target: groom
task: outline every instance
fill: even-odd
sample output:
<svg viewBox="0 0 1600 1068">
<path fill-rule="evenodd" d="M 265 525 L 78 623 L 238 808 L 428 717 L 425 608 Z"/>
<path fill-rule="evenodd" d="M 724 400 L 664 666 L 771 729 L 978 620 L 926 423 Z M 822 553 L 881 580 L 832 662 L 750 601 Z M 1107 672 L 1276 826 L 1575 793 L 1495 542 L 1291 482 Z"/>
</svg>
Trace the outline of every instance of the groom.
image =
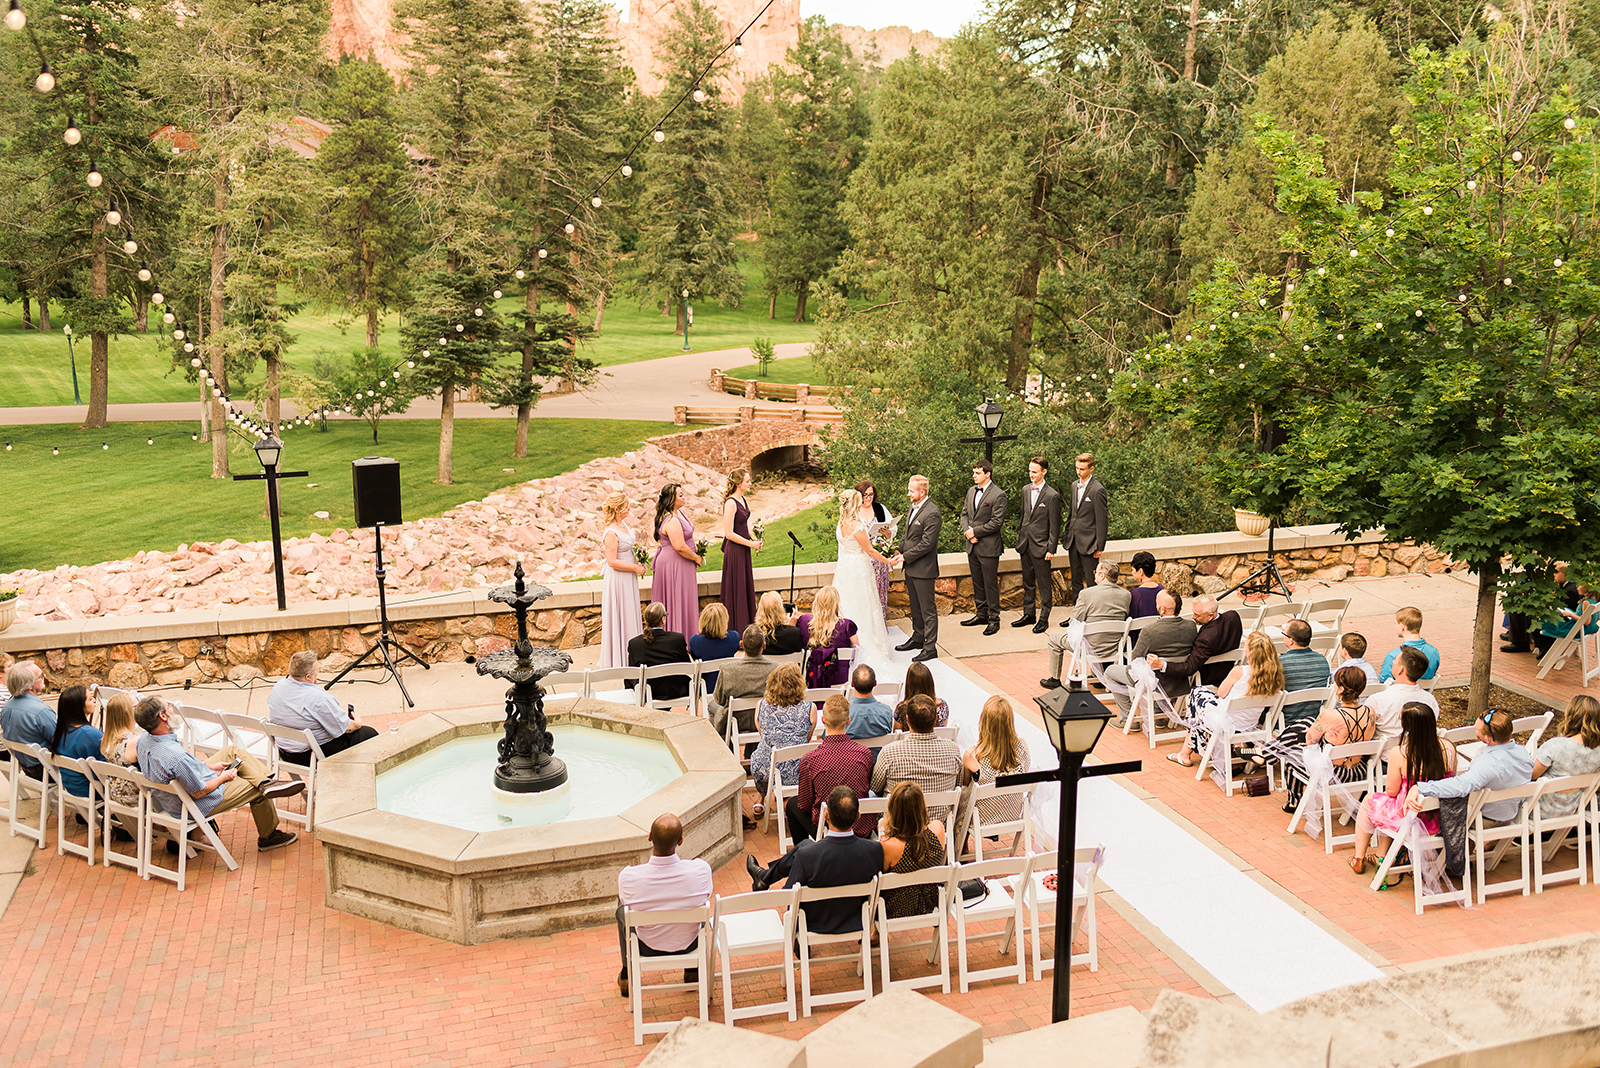
<svg viewBox="0 0 1600 1068">
<path fill-rule="evenodd" d="M 935 580 L 939 577 L 938 543 L 942 520 L 938 507 L 928 496 L 929 479 L 922 475 L 912 475 L 909 482 L 908 494 L 911 504 L 899 543 L 899 553 L 892 565 L 903 568 L 909 604 L 912 633 L 910 639 L 895 648 L 902 651 L 921 649 L 913 661 L 922 662 L 937 659 L 938 614 L 934 594 Z"/>
</svg>

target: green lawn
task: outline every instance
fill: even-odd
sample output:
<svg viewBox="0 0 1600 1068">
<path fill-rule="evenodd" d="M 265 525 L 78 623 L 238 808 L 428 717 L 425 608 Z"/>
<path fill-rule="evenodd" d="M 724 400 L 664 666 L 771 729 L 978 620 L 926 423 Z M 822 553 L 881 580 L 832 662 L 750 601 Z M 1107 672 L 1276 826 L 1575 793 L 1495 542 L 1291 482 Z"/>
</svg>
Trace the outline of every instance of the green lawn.
<svg viewBox="0 0 1600 1068">
<path fill-rule="evenodd" d="M 730 376 L 747 379 L 752 378 L 765 382 L 790 385 L 803 383 L 817 385 L 826 385 L 825 381 L 813 366 L 812 356 L 808 355 L 797 357 L 776 359 L 769 365 L 765 374 L 760 374 L 758 365 L 754 363 L 724 369 Z"/>
<path fill-rule="evenodd" d="M 763 549 L 757 554 L 753 563 L 755 567 L 788 566 L 793 545 L 785 533 L 792 531 L 805 548 L 796 552 L 795 560 L 797 564 L 834 561 L 837 556 L 837 545 L 834 531 L 838 510 L 837 502 L 826 500 L 787 518 L 772 522 L 764 528 Z M 707 562 L 700 570 L 720 572 L 722 564 L 721 542 L 719 538 L 712 542 L 707 554 Z"/>
<path fill-rule="evenodd" d="M 62 425 L 0 427 L 6 449 L 0 452 L 0 479 L 12 488 L 9 507 L 0 510 L 0 572 L 65 564 L 85 565 L 130 556 L 141 550 L 169 550 L 191 541 L 264 540 L 270 537 L 260 484 L 211 479 L 209 444 L 192 441 L 190 423 L 114 424 L 103 432 Z M 511 484 L 568 471 L 595 457 L 620 455 L 651 436 L 674 431 L 671 424 L 639 421 L 535 419 L 530 422 L 528 458 L 512 460 L 512 420 L 457 420 L 455 425 L 454 484 L 436 485 L 438 422 L 422 420 L 390 420 L 381 425 L 379 445 L 374 446 L 365 422 L 330 422 L 327 431 L 296 429 L 287 435 L 283 469 L 310 471 L 310 477 L 281 482 L 284 537 L 329 531 L 352 524 L 351 460 L 377 452 L 401 462 L 403 515 L 408 519 L 437 514 Z M 237 474 L 261 470 L 245 441 L 235 438 L 230 469 Z M 313 517 L 316 510 L 330 513 L 326 521 Z"/>
</svg>

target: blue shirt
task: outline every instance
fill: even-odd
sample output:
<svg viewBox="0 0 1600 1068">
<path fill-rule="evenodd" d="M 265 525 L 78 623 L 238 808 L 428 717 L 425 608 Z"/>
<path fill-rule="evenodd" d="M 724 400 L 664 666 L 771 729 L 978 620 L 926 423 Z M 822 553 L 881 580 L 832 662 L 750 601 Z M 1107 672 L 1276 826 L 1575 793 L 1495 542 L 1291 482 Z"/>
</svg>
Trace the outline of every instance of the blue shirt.
<svg viewBox="0 0 1600 1068">
<path fill-rule="evenodd" d="M 53 738 L 56 726 L 56 714 L 40 699 L 34 694 L 26 692 L 10 698 L 0 710 L 0 733 L 7 740 L 23 744 L 44 746 L 48 748 Z M 39 762 L 30 756 L 18 754 L 17 758 L 24 766 L 39 768 Z"/>
<path fill-rule="evenodd" d="M 1428 668 L 1421 678 L 1433 680 L 1440 665 L 1440 655 L 1437 649 L 1420 637 L 1403 642 L 1402 646 L 1408 645 L 1416 648 L 1428 658 Z M 1392 667 L 1399 650 L 1398 647 L 1388 653 L 1382 663 L 1379 673 L 1379 681 L 1388 682 L 1392 677 Z"/>
<path fill-rule="evenodd" d="M 137 739 L 137 754 L 141 773 L 154 782 L 164 784 L 176 782 L 189 794 L 203 815 L 209 816 L 221 801 L 224 789 L 220 787 L 203 796 L 197 796 L 218 774 L 184 750 L 174 733 L 157 734 L 145 733 Z M 177 816 L 182 809 L 178 800 L 165 793 L 156 793 L 155 797 L 167 814 Z"/>
<path fill-rule="evenodd" d="M 58 756 L 75 759 L 100 758 L 100 747 L 103 736 L 102 730 L 91 725 L 82 725 L 71 730 L 65 735 L 57 752 Z M 75 796 L 88 797 L 88 782 L 84 775 L 72 770 L 62 769 L 61 776 L 64 787 Z"/>
<path fill-rule="evenodd" d="M 320 746 L 343 735 L 349 727 L 349 717 L 340 702 L 317 684 L 286 677 L 275 684 L 269 695 L 267 722 L 292 729 L 309 730 Z M 308 752 L 308 748 L 281 738 L 278 743 L 279 750 L 294 752 Z"/>
<path fill-rule="evenodd" d="M 1338 665 L 1338 669 L 1347 666 L 1354 666 L 1363 671 L 1367 678 L 1368 690 L 1372 689 L 1381 681 L 1377 671 L 1364 657 L 1361 658 L 1348 658 Z"/>
<path fill-rule="evenodd" d="M 733 657 L 740 649 L 740 636 L 730 631 L 723 639 L 714 639 L 698 633 L 688 636 L 687 645 L 691 658 L 695 660 L 706 661 Z M 703 675 L 706 692 L 713 692 L 719 672 L 710 672 Z"/>
<path fill-rule="evenodd" d="M 1280 657 L 1285 680 L 1285 689 L 1290 692 L 1325 687 L 1330 683 L 1330 671 L 1327 659 L 1308 648 L 1286 648 Z M 1314 719 L 1322 706 L 1316 702 L 1298 702 L 1283 708 L 1283 723 L 1287 725 Z"/>
<path fill-rule="evenodd" d="M 893 712 L 887 705 L 871 696 L 859 697 L 852 690 L 849 695 L 850 718 L 846 733 L 851 738 L 857 740 L 875 738 L 893 733 Z"/>
<path fill-rule="evenodd" d="M 1479 789 L 1504 790 L 1530 782 L 1534 760 L 1525 746 L 1514 742 L 1485 746 L 1466 771 L 1456 777 L 1417 784 L 1420 795 L 1442 798 L 1466 796 Z M 1517 818 L 1522 801 L 1513 799 L 1484 804 L 1482 814 L 1485 819 L 1505 821 Z"/>
</svg>

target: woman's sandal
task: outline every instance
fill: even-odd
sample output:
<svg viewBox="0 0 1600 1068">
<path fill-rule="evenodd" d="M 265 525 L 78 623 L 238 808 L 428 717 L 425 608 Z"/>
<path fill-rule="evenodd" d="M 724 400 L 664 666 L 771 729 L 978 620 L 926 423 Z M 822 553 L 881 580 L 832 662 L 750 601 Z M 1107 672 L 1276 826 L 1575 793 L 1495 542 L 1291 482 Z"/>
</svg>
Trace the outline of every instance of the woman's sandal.
<svg viewBox="0 0 1600 1068">
<path fill-rule="evenodd" d="M 1173 753 L 1166 754 L 1166 760 L 1185 768 L 1192 768 L 1196 765 L 1192 762 L 1187 762 L 1180 758 L 1179 754 Z"/>
<path fill-rule="evenodd" d="M 1360 855 L 1351 857 L 1348 862 L 1349 866 L 1354 874 L 1360 876 L 1365 874 L 1368 857 L 1365 853 Z"/>
</svg>

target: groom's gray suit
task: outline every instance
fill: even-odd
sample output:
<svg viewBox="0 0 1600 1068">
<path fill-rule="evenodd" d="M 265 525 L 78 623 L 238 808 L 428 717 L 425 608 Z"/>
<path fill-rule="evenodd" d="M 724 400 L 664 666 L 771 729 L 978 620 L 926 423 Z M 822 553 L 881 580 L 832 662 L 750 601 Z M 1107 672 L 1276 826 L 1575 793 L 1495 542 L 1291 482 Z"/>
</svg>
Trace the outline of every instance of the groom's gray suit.
<svg viewBox="0 0 1600 1068">
<path fill-rule="evenodd" d="M 934 584 L 939 575 L 938 543 L 942 522 L 941 512 L 929 495 L 909 512 L 899 543 L 899 551 L 903 557 L 903 570 L 908 597 L 912 630 L 909 647 L 920 647 L 927 653 L 937 653 L 938 616 L 934 593 Z"/>
</svg>

